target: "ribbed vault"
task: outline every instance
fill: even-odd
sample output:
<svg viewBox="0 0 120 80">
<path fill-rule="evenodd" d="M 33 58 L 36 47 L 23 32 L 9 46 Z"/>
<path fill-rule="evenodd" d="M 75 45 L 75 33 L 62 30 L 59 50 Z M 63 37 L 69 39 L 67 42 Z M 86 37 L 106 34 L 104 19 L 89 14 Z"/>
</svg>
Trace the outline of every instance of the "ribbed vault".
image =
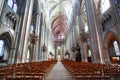
<svg viewBox="0 0 120 80">
<path fill-rule="evenodd" d="M 62 15 L 59 16 L 53 21 L 52 25 L 52 29 L 54 37 L 54 40 L 57 41 L 63 40 L 66 32 L 67 26 L 67 19 Z"/>
<path fill-rule="evenodd" d="M 76 0 L 48 0 L 49 5 L 48 3 L 49 16 L 52 30 L 54 38 L 54 41 L 60 41 L 60 42 L 64 40 L 65 39 L 65 35 L 68 27 L 68 23 L 71 17 L 72 13 L 73 6 Z"/>
</svg>

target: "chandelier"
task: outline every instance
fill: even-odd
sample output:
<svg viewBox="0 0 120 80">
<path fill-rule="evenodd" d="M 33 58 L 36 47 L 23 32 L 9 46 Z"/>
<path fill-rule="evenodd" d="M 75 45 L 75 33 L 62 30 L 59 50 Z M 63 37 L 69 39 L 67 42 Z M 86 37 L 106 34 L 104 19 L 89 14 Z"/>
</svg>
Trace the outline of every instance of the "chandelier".
<svg viewBox="0 0 120 80">
<path fill-rule="evenodd" d="M 81 33 L 80 32 L 80 37 L 81 41 L 86 42 L 87 42 L 88 36 L 88 35 L 83 29 Z"/>
<path fill-rule="evenodd" d="M 14 22 L 16 21 L 16 15 L 14 13 L 10 12 L 9 12 L 7 13 L 6 14 L 7 19 L 8 18 Z"/>
<path fill-rule="evenodd" d="M 44 45 L 42 46 L 42 50 L 44 53 L 47 49 L 46 44 L 45 46 L 45 42 Z"/>
<path fill-rule="evenodd" d="M 30 43 L 35 44 L 37 42 L 38 38 L 38 37 L 35 33 L 31 33 L 33 34 L 30 34 L 29 39 Z"/>
</svg>

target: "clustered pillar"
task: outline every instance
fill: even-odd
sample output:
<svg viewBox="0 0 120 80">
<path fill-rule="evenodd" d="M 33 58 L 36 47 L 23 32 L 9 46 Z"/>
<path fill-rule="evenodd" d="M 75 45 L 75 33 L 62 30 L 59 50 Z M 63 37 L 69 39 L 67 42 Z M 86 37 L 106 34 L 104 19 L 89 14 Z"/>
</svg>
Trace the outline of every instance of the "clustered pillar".
<svg viewBox="0 0 120 80">
<path fill-rule="evenodd" d="M 19 54 L 18 58 L 18 62 L 26 62 L 26 59 L 28 51 L 28 40 L 30 32 L 29 30 L 30 30 L 31 19 L 32 17 L 31 18 L 32 14 L 34 0 L 27 0 L 25 10 L 23 22 L 22 27 L 23 28 L 21 34 L 20 44 L 19 49 L 19 53 L 17 54 Z"/>
<path fill-rule="evenodd" d="M 92 61 L 98 63 L 103 63 L 103 61 L 102 56 L 103 58 L 102 53 L 100 40 L 100 36 L 98 31 L 98 27 L 99 27 L 96 22 L 97 20 L 95 14 L 95 10 L 94 1 L 92 0 L 85 0 L 86 10 L 87 14 L 87 18 L 89 30 L 90 39 L 89 37 L 90 41 L 91 47 L 92 52 L 91 50 L 92 54 Z"/>
</svg>

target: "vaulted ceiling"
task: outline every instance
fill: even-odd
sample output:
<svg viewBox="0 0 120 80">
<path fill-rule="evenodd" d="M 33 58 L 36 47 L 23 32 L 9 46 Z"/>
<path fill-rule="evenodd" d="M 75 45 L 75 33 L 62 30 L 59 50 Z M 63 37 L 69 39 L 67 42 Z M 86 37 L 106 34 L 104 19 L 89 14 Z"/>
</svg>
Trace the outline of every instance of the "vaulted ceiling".
<svg viewBox="0 0 120 80">
<path fill-rule="evenodd" d="M 47 0 L 48 2 L 48 7 L 49 15 L 48 13 L 50 20 L 51 26 L 54 38 L 55 41 L 59 41 L 64 40 L 66 32 L 68 27 L 68 23 L 70 20 L 72 14 L 73 8 L 75 1 L 78 1 L 76 0 Z"/>
</svg>

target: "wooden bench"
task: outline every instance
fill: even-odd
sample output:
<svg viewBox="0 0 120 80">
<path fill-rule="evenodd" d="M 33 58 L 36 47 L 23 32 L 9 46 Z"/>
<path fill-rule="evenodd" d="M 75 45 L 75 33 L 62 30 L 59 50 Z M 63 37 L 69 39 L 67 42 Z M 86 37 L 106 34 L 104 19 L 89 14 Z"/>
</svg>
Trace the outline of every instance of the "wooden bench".
<svg viewBox="0 0 120 80">
<path fill-rule="evenodd" d="M 120 76 L 120 66 L 115 66 L 108 64 L 101 64 L 97 63 L 83 62 L 69 61 L 62 61 L 63 65 L 68 69 L 68 71 L 72 72 L 70 73 L 74 75 L 72 76 L 76 79 L 74 80 L 85 80 L 89 79 L 92 80 L 90 79 L 95 80 L 99 79 L 102 80 L 100 79 L 106 80 L 110 80 L 112 78 L 116 79 L 114 80 L 119 80 Z"/>
<path fill-rule="evenodd" d="M 32 80 L 30 79 L 35 80 L 41 80 L 45 79 L 45 74 L 47 74 L 52 68 L 56 63 L 56 61 L 43 61 L 41 62 L 35 62 L 25 63 L 21 63 L 13 65 L 9 65 L 4 67 L 0 67 L 0 78 L 3 79 L 1 78 L 6 78 L 6 80 Z"/>
</svg>

